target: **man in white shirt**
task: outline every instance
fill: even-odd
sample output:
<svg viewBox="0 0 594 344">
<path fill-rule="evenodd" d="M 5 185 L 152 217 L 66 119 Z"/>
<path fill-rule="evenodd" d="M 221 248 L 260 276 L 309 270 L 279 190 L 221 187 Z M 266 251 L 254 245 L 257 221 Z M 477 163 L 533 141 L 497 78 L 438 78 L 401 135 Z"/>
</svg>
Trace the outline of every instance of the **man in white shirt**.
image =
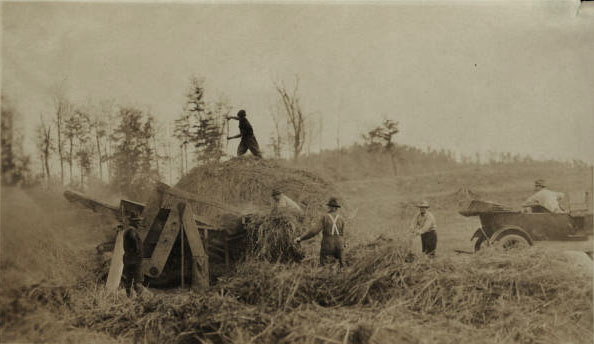
<svg viewBox="0 0 594 344">
<path fill-rule="evenodd" d="M 280 211 L 286 211 L 293 212 L 297 214 L 302 215 L 303 211 L 299 205 L 294 201 L 290 198 L 284 195 L 279 189 L 273 190 L 271 195 L 273 199 L 273 204 L 272 213 L 276 213 Z"/>
<path fill-rule="evenodd" d="M 535 181 L 535 193 L 526 200 L 522 205 L 526 210 L 530 209 L 534 212 L 542 212 L 541 207 L 550 212 L 555 213 L 563 213 L 565 212 L 560 206 L 559 202 L 564 196 L 564 194 L 560 192 L 556 192 L 548 189 L 546 187 L 545 181 L 541 179 Z"/>
<path fill-rule="evenodd" d="M 434 216 L 428 211 L 429 205 L 427 201 L 423 201 L 416 206 L 419 208 L 419 213 L 416 214 L 411 223 L 411 230 L 416 234 L 421 236 L 422 248 L 422 252 L 432 257 L 435 255 L 436 246 L 437 246 L 436 224 Z"/>
</svg>

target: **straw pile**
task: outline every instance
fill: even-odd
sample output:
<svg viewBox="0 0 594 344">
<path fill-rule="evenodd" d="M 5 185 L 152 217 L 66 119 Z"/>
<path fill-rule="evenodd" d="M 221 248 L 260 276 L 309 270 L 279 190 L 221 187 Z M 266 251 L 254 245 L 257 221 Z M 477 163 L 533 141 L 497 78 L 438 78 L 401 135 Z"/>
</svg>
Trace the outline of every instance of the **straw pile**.
<svg viewBox="0 0 594 344">
<path fill-rule="evenodd" d="M 303 250 L 300 246 L 293 244 L 293 239 L 311 227 L 313 222 L 325 211 L 327 202 L 330 197 L 341 198 L 333 185 L 313 173 L 297 169 L 286 167 L 275 161 L 241 157 L 221 163 L 193 168 L 175 187 L 200 196 L 208 195 L 208 199 L 240 210 L 244 215 L 248 215 L 248 223 L 244 228 L 247 232 L 247 255 L 272 262 L 290 262 L 301 261 L 304 256 Z M 295 201 L 304 209 L 304 214 L 298 218 L 289 213 L 271 214 L 272 199 L 271 194 L 274 189 L 278 189 Z M 223 219 L 224 209 L 214 209 L 205 205 L 195 204 L 194 209 L 197 214 L 219 215 Z"/>
<path fill-rule="evenodd" d="M 304 253 L 302 247 L 293 243 L 294 238 L 301 234 L 300 223 L 296 217 L 289 213 L 276 213 L 278 214 L 260 215 L 255 215 L 251 217 L 246 229 L 247 233 L 247 254 L 261 260 L 284 263 L 291 262 L 300 262 L 304 257 Z"/>
<path fill-rule="evenodd" d="M 132 298 L 106 295 L 88 284 L 84 287 L 71 289 L 58 303 L 44 305 L 45 299 L 32 292 L 21 293 L 19 304 L 37 304 L 38 309 L 51 309 L 57 321 L 67 328 L 82 328 L 102 334 L 108 334 L 118 341 L 184 343 L 316 343 L 320 342 L 359 343 L 386 343 L 398 338 L 401 343 L 440 343 L 444 342 L 476 343 L 556 343 L 561 342 L 592 343 L 592 280 L 575 272 L 565 260 L 536 249 L 509 254 L 488 250 L 466 260 L 439 258 L 411 257 L 411 252 L 400 244 L 386 239 L 380 239 L 369 244 L 354 247 L 349 254 L 351 264 L 341 273 L 311 264 L 274 264 L 250 259 L 233 274 L 222 279 L 208 293 L 170 292 Z"/>
<path fill-rule="evenodd" d="M 491 251 L 466 262 L 447 260 L 431 260 L 421 256 L 411 261 L 409 250 L 399 245 L 391 243 L 374 248 L 358 247 L 363 252 L 355 258 L 354 264 L 341 274 L 335 274 L 327 270 L 301 266 L 287 268 L 277 265 L 256 264 L 244 266 L 221 287 L 229 294 L 248 304 L 265 306 L 271 309 L 296 309 L 305 304 L 315 304 L 327 307 L 340 307 L 361 306 L 383 309 L 385 305 L 395 303 L 400 308 L 426 316 L 439 316 L 475 328 L 494 328 L 506 332 L 525 325 L 526 331 L 518 331 L 517 336 L 529 338 L 547 332 L 543 327 L 554 326 L 554 317 L 563 314 L 573 319 L 574 329 L 591 339 L 592 325 L 592 281 L 586 276 L 581 276 L 559 257 L 549 257 L 543 252 L 536 250 L 528 250 L 513 256 Z M 534 324 L 535 319 L 543 322 Z"/>
<path fill-rule="evenodd" d="M 428 201 L 431 203 L 432 208 L 439 209 L 456 209 L 465 208 L 474 200 L 482 200 L 483 196 L 467 188 L 461 188 L 456 191 L 452 193 L 447 194 L 434 197 L 429 197 Z"/>
<path fill-rule="evenodd" d="M 315 174 L 302 170 L 286 167 L 277 162 L 270 160 L 256 159 L 249 157 L 239 157 L 225 162 L 193 168 L 175 187 L 202 196 L 206 195 L 211 200 L 243 209 L 247 212 L 257 212 L 270 206 L 272 189 L 278 189 L 302 206 L 305 210 L 307 219 L 314 217 L 325 209 L 324 205 L 331 196 L 341 198 L 334 186 Z"/>
</svg>

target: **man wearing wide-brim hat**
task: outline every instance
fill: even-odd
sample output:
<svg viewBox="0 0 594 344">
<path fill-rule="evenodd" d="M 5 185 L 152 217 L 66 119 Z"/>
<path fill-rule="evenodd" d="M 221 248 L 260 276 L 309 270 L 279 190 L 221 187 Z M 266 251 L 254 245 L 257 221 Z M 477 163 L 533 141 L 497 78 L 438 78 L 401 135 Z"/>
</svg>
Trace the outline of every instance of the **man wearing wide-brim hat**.
<svg viewBox="0 0 594 344">
<path fill-rule="evenodd" d="M 322 231 L 322 237 L 320 253 L 320 264 L 323 265 L 330 263 L 333 258 L 338 260 L 340 269 L 343 267 L 344 232 L 345 223 L 338 213 L 338 209 L 341 207 L 337 199 L 333 197 L 327 202 L 328 211 L 320 220 L 316 227 L 312 229 L 300 237 L 295 238 L 295 243 L 310 239 Z"/>
<path fill-rule="evenodd" d="M 422 252 L 434 257 L 437 244 L 436 225 L 435 219 L 432 213 L 428 211 L 429 205 L 428 201 L 423 201 L 417 204 L 419 211 L 412 220 L 411 225 L 411 231 L 416 234 L 421 236 Z"/>
<path fill-rule="evenodd" d="M 563 213 L 564 211 L 559 204 L 560 200 L 564 197 L 563 193 L 550 190 L 547 188 L 546 183 L 543 179 L 539 179 L 535 181 L 535 193 L 526 200 L 522 205 L 525 210 L 530 210 L 533 212 L 544 212 Z"/>
</svg>

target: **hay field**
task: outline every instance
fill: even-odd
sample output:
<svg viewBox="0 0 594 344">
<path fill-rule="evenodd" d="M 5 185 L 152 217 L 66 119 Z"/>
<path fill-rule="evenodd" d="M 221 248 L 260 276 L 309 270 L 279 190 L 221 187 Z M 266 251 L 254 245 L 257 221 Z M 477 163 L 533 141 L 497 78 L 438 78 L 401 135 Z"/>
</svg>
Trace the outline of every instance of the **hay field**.
<svg viewBox="0 0 594 344">
<path fill-rule="evenodd" d="M 301 263 L 277 264 L 251 259 L 220 280 L 205 294 L 177 290 L 159 291 L 131 298 L 124 294 L 106 295 L 95 277 L 101 263 L 95 259 L 94 246 L 108 236 L 112 224 L 88 211 L 67 207 L 58 195 L 2 189 L 2 232 L 0 308 L 0 342 L 97 343 L 497 343 L 591 343 L 593 339 L 593 308 L 592 277 L 575 267 L 575 263 L 555 250 L 539 246 L 511 254 L 490 250 L 473 256 L 453 254 L 454 248 L 471 250 L 469 239 L 478 224 L 457 214 L 457 201 L 466 195 L 457 191 L 467 189 L 498 202 L 515 205 L 531 192 L 533 177 L 524 170 L 517 179 L 507 171 L 476 171 L 460 170 L 415 176 L 342 182 L 332 184 L 349 205 L 347 268 L 339 275 L 331 268 L 318 267 L 316 252 L 319 247 L 319 237 L 304 244 L 306 256 Z M 405 233 L 409 219 L 415 210 L 412 204 L 421 198 L 430 200 L 439 225 L 438 258 L 428 259 L 418 254 Z M 567 170 L 554 174 L 565 177 L 549 181 L 561 191 L 576 189 L 589 181 L 585 171 Z"/>
</svg>

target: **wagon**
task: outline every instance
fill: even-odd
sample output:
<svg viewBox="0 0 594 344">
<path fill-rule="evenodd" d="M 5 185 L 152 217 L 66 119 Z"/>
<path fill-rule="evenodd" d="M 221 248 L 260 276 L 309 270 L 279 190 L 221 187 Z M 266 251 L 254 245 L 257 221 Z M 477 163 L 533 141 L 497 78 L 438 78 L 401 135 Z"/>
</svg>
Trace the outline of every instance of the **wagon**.
<svg viewBox="0 0 594 344">
<path fill-rule="evenodd" d="M 541 207 L 528 213 L 506 207 L 496 203 L 477 200 L 473 200 L 466 209 L 459 212 L 463 217 L 478 216 L 482 225 L 475 232 L 470 240 L 475 240 L 474 247 L 475 252 L 485 245 L 496 246 L 506 249 L 517 247 L 525 247 L 533 245 L 536 241 L 577 241 L 586 240 L 593 235 L 593 215 L 589 205 L 563 213 L 552 213 Z"/>
</svg>

